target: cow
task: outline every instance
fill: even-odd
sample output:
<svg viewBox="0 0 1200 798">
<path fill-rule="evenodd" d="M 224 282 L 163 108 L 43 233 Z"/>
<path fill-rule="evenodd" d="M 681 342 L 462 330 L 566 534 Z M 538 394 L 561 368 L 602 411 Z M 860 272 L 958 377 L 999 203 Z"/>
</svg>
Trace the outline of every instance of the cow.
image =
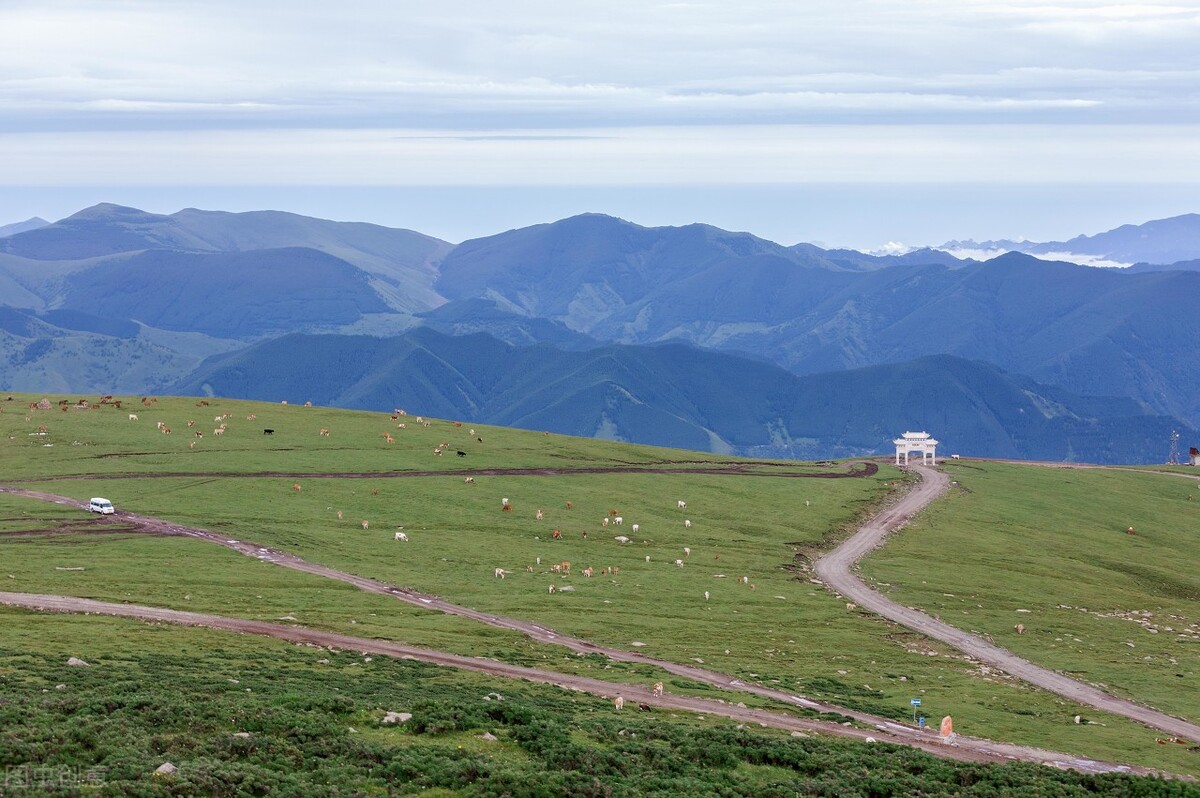
<svg viewBox="0 0 1200 798">
<path fill-rule="evenodd" d="M 636 534 L 638 533 L 640 529 L 640 525 L 636 523 L 632 525 L 632 531 L 635 535 Z"/>
<path fill-rule="evenodd" d="M 475 482 L 474 478 L 472 477 L 465 477 L 464 479 L 464 483 L 467 484 L 474 484 Z"/>
<path fill-rule="evenodd" d="M 687 505 L 685 501 L 681 500 L 677 500 L 677 508 L 681 510 L 686 509 Z"/>
<path fill-rule="evenodd" d="M 129 414 L 128 416 L 128 420 L 131 421 L 138 421 L 139 417 L 135 414 Z"/>
<path fill-rule="evenodd" d="M 676 558 L 675 563 L 678 567 L 683 567 L 684 564 L 682 559 L 677 559 Z"/>
<path fill-rule="evenodd" d="M 460 457 L 464 457 L 466 456 L 466 452 L 461 450 L 456 450 L 456 456 Z"/>
<path fill-rule="evenodd" d="M 296 483 L 292 485 L 292 490 L 298 492 L 302 490 L 302 486 L 298 483 Z"/>
<path fill-rule="evenodd" d="M 220 436 L 224 434 L 226 427 L 219 427 L 213 430 L 213 436 Z"/>
<path fill-rule="evenodd" d="M 594 574 L 594 569 L 590 566 L 586 568 L 582 572 L 586 578 L 591 578 Z"/>
<path fill-rule="evenodd" d="M 685 519 L 684 524 L 685 528 L 691 529 L 692 523 L 689 519 Z"/>
<path fill-rule="evenodd" d="M 662 697 L 664 689 L 664 685 L 662 681 L 656 682 L 653 686 L 653 695 L 656 697 Z"/>
<path fill-rule="evenodd" d="M 544 517 L 544 513 L 542 509 L 538 509 L 535 514 L 535 519 L 541 521 Z"/>
<path fill-rule="evenodd" d="M 602 525 L 605 526 L 609 525 L 610 521 L 608 517 L 604 517 L 603 519 L 602 517 Z"/>
<path fill-rule="evenodd" d="M 270 428 L 264 428 L 263 430 L 263 434 L 266 435 L 272 435 L 275 431 L 274 429 Z"/>
<path fill-rule="evenodd" d="M 618 695 L 614 700 L 614 706 L 617 711 L 623 710 L 624 705 L 624 701 L 623 697 Z"/>
<path fill-rule="evenodd" d="M 683 549 L 685 556 L 689 556 L 690 558 L 690 547 L 685 546 Z"/>
<path fill-rule="evenodd" d="M 1024 634 L 1025 630 L 1025 627 L 1023 623 L 1017 623 L 1014 628 L 1017 634 L 1020 635 Z"/>
<path fill-rule="evenodd" d="M 507 572 L 502 568 L 498 567 L 494 569 L 494 577 L 504 579 Z"/>
<path fill-rule="evenodd" d="M 614 523 L 617 525 L 623 525 L 623 517 L 621 516 L 616 516 L 614 519 Z"/>
<path fill-rule="evenodd" d="M 361 526 L 364 531 L 367 531 L 369 528 L 369 521 L 365 519 L 361 521 Z"/>
<path fill-rule="evenodd" d="M 394 535 L 394 540 L 406 542 L 409 540 L 406 534 L 402 532 L 396 532 Z"/>
<path fill-rule="evenodd" d="M 557 540 L 561 539 L 562 535 L 561 530 L 555 528 L 552 533 L 553 539 Z"/>
<path fill-rule="evenodd" d="M 320 428 L 319 432 L 319 436 L 324 437 L 328 437 L 330 434 L 329 428 Z"/>
</svg>

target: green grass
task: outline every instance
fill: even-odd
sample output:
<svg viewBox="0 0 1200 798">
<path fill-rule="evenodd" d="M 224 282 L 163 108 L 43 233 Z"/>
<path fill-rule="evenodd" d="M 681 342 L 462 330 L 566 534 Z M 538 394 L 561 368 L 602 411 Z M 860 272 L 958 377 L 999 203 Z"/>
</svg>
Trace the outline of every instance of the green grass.
<svg viewBox="0 0 1200 798">
<path fill-rule="evenodd" d="M 847 611 L 842 601 L 808 581 L 805 557 L 853 528 L 855 521 L 887 498 L 900 474 L 887 467 L 868 479 L 809 479 L 701 474 L 477 475 L 469 486 L 455 470 L 466 468 L 569 468 L 713 461 L 713 456 L 494 428 L 459 428 L 446 421 L 400 430 L 388 415 L 216 400 L 206 409 L 187 399 L 163 399 L 151 411 L 127 400 L 125 409 L 80 410 L 0 414 L 1 480 L 75 497 L 106 496 L 123 509 L 211 529 L 233 538 L 272 545 L 343 570 L 435 593 L 462 605 L 538 621 L 560 631 L 608 644 L 679 662 L 702 661 L 708 668 L 891 717 L 909 717 L 909 699 L 920 695 L 930 717 L 952 714 L 963 732 L 1186 772 L 1199 770 L 1189 756 L 1153 744 L 1154 732 L 980 671 L 953 651 L 875 618 Z M 305 625 L 576 672 L 607 666 L 516 636 L 273 567 L 202 542 L 121 535 L 6 536 L 0 537 L 1 580 L 13 591 L 52 592 L 265 619 L 291 615 Z M 75 511 L 0 495 L 0 534 L 61 526 Z M 232 476 L 272 471 L 296 474 L 380 472 L 366 479 Z M 613 665 L 603 675 L 614 680 L 656 681 L 647 669 Z M 189 450 L 186 419 L 204 418 L 205 437 Z M 444 441 L 467 452 L 464 458 L 432 455 L 432 447 Z M 229 432 L 213 439 L 212 417 L 230 411 Z M 846 468 L 786 463 L 786 469 L 839 473 Z M 445 475 L 396 478 L 382 472 L 440 470 Z M 571 561 L 570 579 L 548 573 L 550 562 Z M 600 525 L 611 508 L 624 514 L 623 528 Z M 580 572 L 618 566 L 621 574 L 585 579 Z M 1082 711 L 1105 725 L 1073 726 L 1070 717 Z M 153 427 L 155 419 L 166 420 L 176 432 L 166 437 Z M 548 594 L 549 584 L 575 586 L 575 593 Z M 407 544 L 391 540 L 399 524 L 411 538 Z M 509 497 L 515 510 L 501 513 L 500 497 Z M 40 423 L 49 427 L 47 436 L 28 436 Z M 498 565 L 511 573 L 502 581 L 491 576 Z M 624 546 L 612 538 L 622 532 L 636 541 Z M 747 470 L 766 475 L 776 468 L 759 465 Z M 680 497 L 689 503 L 685 515 L 674 504 Z M 736 582 L 747 575 L 756 590 Z"/>
<path fill-rule="evenodd" d="M 800 794 L 852 796 L 915 794 L 934 796 L 1052 795 L 1059 796 L 1189 796 L 1198 794 L 1195 785 L 1114 775 L 1084 776 L 1031 764 L 980 766 L 944 761 L 906 747 L 862 744 L 821 736 L 794 738 L 777 731 L 740 729 L 727 719 L 666 712 L 615 712 L 608 701 L 551 687 L 498 680 L 417 663 L 292 645 L 259 638 L 100 617 L 34 614 L 0 607 L 0 764 L 6 769 L 6 794 L 129 796 L 210 795 L 511 795 L 515 796 L 668 795 L 784 796 Z M 412 720 L 396 727 L 380 724 L 385 711 L 410 711 Z M 170 778 L 151 775 L 163 761 L 180 768 Z M 85 657 L 91 667 L 67 667 L 68 656 Z"/>
<path fill-rule="evenodd" d="M 981 632 L 1028 659 L 1187 719 L 1200 719 L 1200 565 L 1196 544 L 1200 523 L 1200 485 L 1175 477 L 1111 469 L 1071 470 L 993 463 L 947 464 L 957 488 L 867 560 L 862 571 L 900 603 L 921 607 L 962 628 Z M 1027 627 L 1024 635 L 1014 633 L 1017 622 Z"/>
</svg>

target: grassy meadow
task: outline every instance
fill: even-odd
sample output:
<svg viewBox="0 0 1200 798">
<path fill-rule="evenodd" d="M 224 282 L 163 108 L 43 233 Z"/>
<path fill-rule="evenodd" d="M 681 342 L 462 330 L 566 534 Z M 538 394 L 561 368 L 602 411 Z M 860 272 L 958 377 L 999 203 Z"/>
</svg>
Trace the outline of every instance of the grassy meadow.
<svg viewBox="0 0 1200 798">
<path fill-rule="evenodd" d="M 6 403 L 0 416 L 0 482 L 74 497 L 107 496 L 121 509 L 210 529 L 235 539 L 273 545 L 331 567 L 440 595 L 464 606 L 538 621 L 562 632 L 669 660 L 692 663 L 897 719 L 911 718 L 909 698 L 921 697 L 929 717 L 951 714 L 964 733 L 1190 773 L 1200 773 L 1194 752 L 1153 744 L 1154 732 L 993 675 L 938 644 L 856 611 L 808 580 L 807 557 L 852 529 L 859 518 L 886 502 L 904 476 L 886 465 L 874 477 L 853 479 L 792 478 L 778 472 L 842 473 L 846 464 L 749 464 L 742 475 L 703 474 L 704 465 L 726 457 L 614 443 L 432 420 L 427 428 L 414 417 L 220 400 L 199 408 L 195 399 L 164 398 L 149 409 L 127 398 L 122 409 L 27 411 L 28 396 Z M 337 583 L 265 564 L 200 541 L 133 535 L 82 511 L 0 494 L 0 580 L 8 590 L 65 594 L 261 619 L 291 618 L 304 625 L 592 675 L 605 666 L 500 630 L 419 609 Z M 650 671 L 612 665 L 605 678 L 656 681 Z M 954 548 L 942 545 L 939 575 L 963 573 Z M 542 471 L 634 467 L 641 473 L 542 474 Z M 475 473 L 467 485 L 463 470 L 528 469 L 538 473 Z M 621 528 L 600 523 L 615 508 L 625 520 Z M 550 564 L 571 561 L 572 576 L 553 574 Z M 227 431 L 214 437 L 215 416 L 227 413 Z M 1080 712 L 1097 723 L 1077 727 L 1070 719 Z M 891 546 L 869 562 L 892 561 Z M 23 639 L 28 651 L 38 651 L 35 635 Z M 663 467 L 690 470 L 684 474 L 652 472 Z M 159 433 L 156 421 L 170 425 L 172 435 Z M 409 542 L 392 539 L 401 526 Z"/>
<path fill-rule="evenodd" d="M 1200 719 L 1200 483 L 1194 478 L 1117 469 L 1066 469 L 987 462 L 950 462 L 945 467 L 957 483 L 950 493 L 864 562 L 863 572 L 895 600 L 938 614 L 944 621 L 990 636 L 998 643 L 1028 659 L 1167 712 L 1193 720 Z M 1025 626 L 1024 635 L 1014 632 L 1018 622 Z"/>
</svg>

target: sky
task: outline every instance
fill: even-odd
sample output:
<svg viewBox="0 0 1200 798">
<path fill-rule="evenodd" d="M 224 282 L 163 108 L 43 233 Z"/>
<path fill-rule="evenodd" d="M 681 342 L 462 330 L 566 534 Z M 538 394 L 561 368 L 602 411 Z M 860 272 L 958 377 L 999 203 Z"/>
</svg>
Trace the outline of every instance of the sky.
<svg viewBox="0 0 1200 798">
<path fill-rule="evenodd" d="M 688 2 L 608 0 L 411 3 L 407 0 L 283 1 L 0 0 L 0 225 L 37 215 L 53 221 L 102 200 L 169 214 L 186 206 L 235 211 L 267 208 L 414 229 L 454 241 L 591 211 L 650 225 L 704 222 L 777 240 L 872 249 L 971 238 L 1055 240 L 1200 209 L 1200 1 L 1135 3 L 891 0 Z"/>
</svg>

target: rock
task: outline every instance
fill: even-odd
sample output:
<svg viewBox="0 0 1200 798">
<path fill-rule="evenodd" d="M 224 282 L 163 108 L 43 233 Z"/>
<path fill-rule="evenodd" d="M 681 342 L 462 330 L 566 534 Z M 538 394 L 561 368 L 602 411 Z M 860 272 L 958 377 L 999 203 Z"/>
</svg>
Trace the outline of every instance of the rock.
<svg viewBox="0 0 1200 798">
<path fill-rule="evenodd" d="M 404 723 L 412 718 L 412 714 L 405 712 L 396 712 L 388 711 L 382 721 L 383 724 L 393 724 Z"/>
<path fill-rule="evenodd" d="M 90 666 L 89 663 L 81 659 L 74 657 L 70 657 L 67 662 L 67 666 Z"/>
<path fill-rule="evenodd" d="M 793 731 L 790 736 L 798 738 L 806 738 L 810 736 L 804 732 L 798 731 Z"/>
<path fill-rule="evenodd" d="M 61 683 L 55 686 L 55 689 L 60 690 L 66 689 L 66 685 Z"/>
<path fill-rule="evenodd" d="M 251 734 L 247 732 L 239 732 L 231 734 L 233 737 L 247 739 L 251 737 Z"/>
<path fill-rule="evenodd" d="M 158 767 L 154 772 L 155 775 L 171 775 L 177 772 L 178 768 L 173 764 L 169 762 L 165 762 Z"/>
<path fill-rule="evenodd" d="M 480 739 L 487 741 L 497 741 L 498 739 L 497 737 L 489 732 L 486 732 L 480 735 Z"/>
<path fill-rule="evenodd" d="M 869 736 L 865 738 L 865 742 L 868 743 L 875 743 L 877 742 L 876 738 Z"/>
</svg>

